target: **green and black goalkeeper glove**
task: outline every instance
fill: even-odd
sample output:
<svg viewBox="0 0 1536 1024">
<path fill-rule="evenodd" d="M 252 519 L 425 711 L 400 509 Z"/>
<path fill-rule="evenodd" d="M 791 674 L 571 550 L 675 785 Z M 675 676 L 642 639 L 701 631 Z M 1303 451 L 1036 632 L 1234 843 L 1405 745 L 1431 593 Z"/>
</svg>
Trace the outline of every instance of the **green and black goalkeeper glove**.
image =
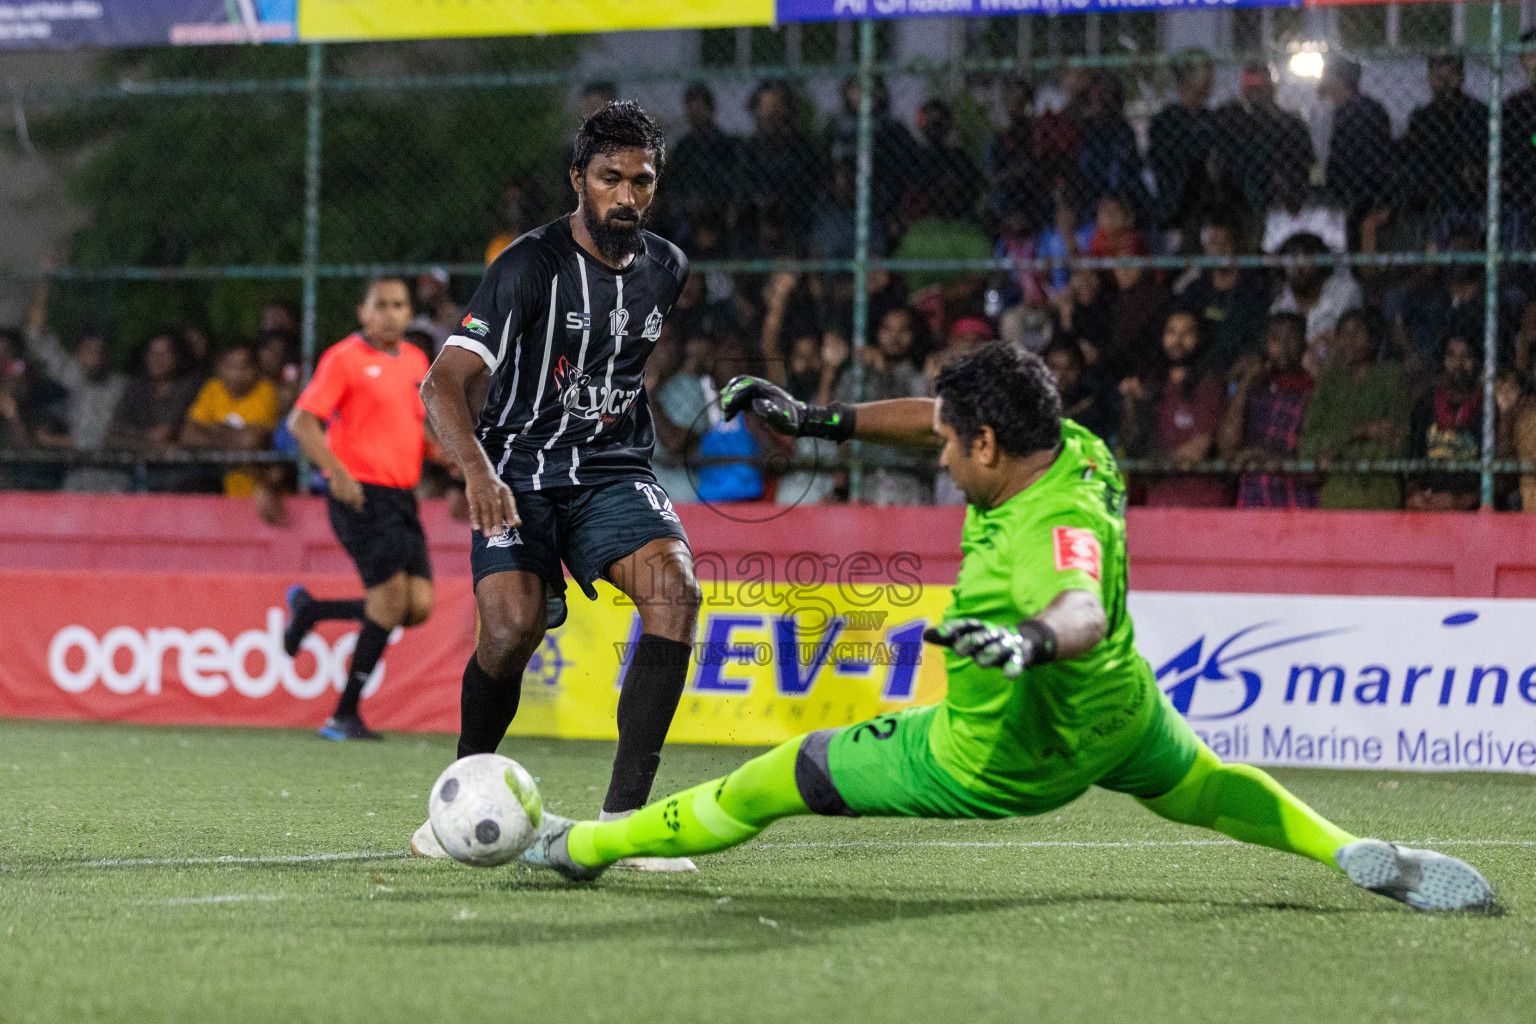
<svg viewBox="0 0 1536 1024">
<path fill-rule="evenodd" d="M 986 668 L 1000 668 L 1006 678 L 1016 678 L 1029 666 L 1054 660 L 1056 649 L 1055 637 L 1051 629 L 1033 618 L 1011 628 L 992 624 L 976 618 L 961 618 L 942 622 L 926 629 L 923 636 L 927 642 L 952 649 L 958 655 L 971 658 L 976 665 Z"/>
<path fill-rule="evenodd" d="M 783 388 L 765 379 L 753 376 L 740 375 L 731 379 L 720 394 L 723 415 L 728 421 L 748 406 L 775 432 L 793 437 L 817 437 L 839 442 L 848 440 L 854 433 L 855 411 L 852 406 L 842 403 L 834 403 L 828 406 L 815 406 L 799 401 Z"/>
</svg>

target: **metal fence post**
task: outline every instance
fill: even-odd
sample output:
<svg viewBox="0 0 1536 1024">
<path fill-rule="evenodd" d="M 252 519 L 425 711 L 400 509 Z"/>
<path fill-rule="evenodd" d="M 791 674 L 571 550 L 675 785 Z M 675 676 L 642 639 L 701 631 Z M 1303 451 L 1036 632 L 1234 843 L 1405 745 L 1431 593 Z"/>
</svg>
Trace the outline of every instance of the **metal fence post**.
<svg viewBox="0 0 1536 1024">
<path fill-rule="evenodd" d="M 870 186 L 872 171 L 872 118 L 873 66 L 875 46 L 874 21 L 866 19 L 859 22 L 859 102 L 857 118 L 857 152 L 855 208 L 855 243 L 853 275 L 852 339 L 851 369 L 855 401 L 864 398 L 864 351 L 868 329 L 868 275 L 870 220 Z M 849 482 L 850 498 L 856 500 L 860 492 L 863 468 L 862 445 L 853 443 Z"/>
<path fill-rule="evenodd" d="M 310 43 L 309 47 L 306 86 L 307 108 L 304 177 L 303 233 L 301 278 L 302 284 L 301 351 L 302 379 L 307 383 L 313 371 L 316 349 L 317 272 L 319 261 L 320 178 L 322 162 L 323 75 L 324 59 L 323 43 Z M 308 460 L 301 456 L 298 468 L 300 493 L 307 493 L 310 476 Z"/>
<path fill-rule="evenodd" d="M 1497 409 L 1495 403 L 1499 338 L 1500 290 L 1499 286 L 1501 178 L 1500 168 L 1503 82 L 1502 0 L 1493 0 L 1490 13 L 1490 39 L 1489 125 L 1485 267 L 1484 377 L 1481 486 L 1481 507 L 1490 510 L 1494 502 L 1494 479 L 1492 466 L 1495 454 L 1496 422 Z"/>
</svg>

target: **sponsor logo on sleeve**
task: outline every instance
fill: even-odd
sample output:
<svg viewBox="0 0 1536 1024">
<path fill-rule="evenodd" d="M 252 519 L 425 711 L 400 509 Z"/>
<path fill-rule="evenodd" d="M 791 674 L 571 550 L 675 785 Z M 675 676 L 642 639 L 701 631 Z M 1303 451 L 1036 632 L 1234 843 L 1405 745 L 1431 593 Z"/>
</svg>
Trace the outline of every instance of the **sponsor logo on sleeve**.
<svg viewBox="0 0 1536 1024">
<path fill-rule="evenodd" d="M 1085 572 L 1098 581 L 1101 577 L 1102 552 L 1098 539 L 1089 529 L 1066 527 L 1055 527 L 1052 531 L 1055 570 L 1061 572 L 1077 570 Z"/>
</svg>

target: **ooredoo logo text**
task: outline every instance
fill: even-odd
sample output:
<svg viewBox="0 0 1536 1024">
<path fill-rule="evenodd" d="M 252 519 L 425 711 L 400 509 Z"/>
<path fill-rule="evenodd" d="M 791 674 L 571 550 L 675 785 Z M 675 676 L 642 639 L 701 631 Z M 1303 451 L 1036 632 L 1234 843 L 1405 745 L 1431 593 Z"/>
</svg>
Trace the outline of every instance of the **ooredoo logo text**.
<svg viewBox="0 0 1536 1024">
<path fill-rule="evenodd" d="M 343 689 L 350 657 L 357 641 L 357 631 L 350 631 L 331 644 L 313 632 L 304 639 L 299 659 L 289 659 L 283 649 L 283 610 L 267 608 L 265 628 L 243 631 L 232 639 L 215 629 L 150 628 L 142 631 L 126 626 L 113 627 L 100 637 L 84 626 L 70 624 L 53 636 L 48 649 L 48 669 L 53 682 L 68 693 L 83 693 L 99 682 L 114 694 L 159 694 L 172 666 L 175 680 L 195 697 L 216 698 L 231 689 L 243 697 L 257 699 L 269 696 L 280 687 L 294 698 L 311 699 Z M 385 667 L 381 661 L 363 693 L 370 696 L 382 683 Z M 300 672 L 306 650 L 314 659 L 306 675 Z"/>
</svg>

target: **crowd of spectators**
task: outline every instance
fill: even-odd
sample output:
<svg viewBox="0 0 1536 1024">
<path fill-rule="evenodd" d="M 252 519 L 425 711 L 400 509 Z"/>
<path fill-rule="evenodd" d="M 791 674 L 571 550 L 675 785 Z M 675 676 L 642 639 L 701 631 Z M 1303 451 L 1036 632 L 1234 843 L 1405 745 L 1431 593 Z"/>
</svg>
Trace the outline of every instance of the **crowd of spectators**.
<svg viewBox="0 0 1536 1024">
<path fill-rule="evenodd" d="M 1362 92 L 1359 65 L 1330 56 L 1318 92 L 1334 111 L 1326 150 L 1317 153 L 1307 122 L 1278 104 L 1269 67 L 1244 67 L 1238 97 L 1213 107 L 1213 62 L 1197 51 L 1176 58 L 1170 101 L 1138 130 L 1128 115 L 1124 80 L 1107 71 L 1075 67 L 1062 73 L 1060 109 L 1044 109 L 1029 80 L 1002 81 L 991 137 L 961 137 L 953 104 L 934 94 L 909 124 L 894 116 L 884 83 L 874 81 L 869 240 L 873 255 L 923 261 L 990 258 L 1055 261 L 993 273 L 928 269 L 868 274 L 869 343 L 855 356 L 851 273 L 694 273 L 668 319 L 647 372 L 658 436 L 657 473 L 675 501 L 955 503 L 963 499 L 929 454 L 866 447 L 855 492 L 838 446 L 808 438 L 794 445 L 718 415 L 717 390 L 736 372 L 762 372 L 808 402 L 926 395 L 944 359 L 995 337 L 1040 352 L 1058 379 L 1066 412 L 1128 457 L 1156 460 L 1162 468 L 1135 475 L 1132 500 L 1154 505 L 1439 510 L 1477 507 L 1480 477 L 1474 472 L 1360 473 L 1348 463 L 1407 458 L 1474 461 L 1481 455 L 1485 280 L 1481 263 L 1353 268 L 1336 255 L 1393 251 L 1482 252 L 1488 109 L 1466 93 L 1458 57 L 1428 59 L 1429 100 L 1396 138 L 1382 103 Z M 214 351 L 205 332 L 191 326 L 149 337 L 125 374 L 112 367 L 105 335 L 86 330 L 68 352 L 48 328 L 44 289 L 23 331 L 0 332 L 0 447 L 153 452 L 296 450 L 282 424 L 298 387 L 296 319 L 284 305 L 267 306 L 256 337 Z M 689 85 L 651 224 L 695 259 L 848 259 L 855 253 L 858 80 L 849 79 L 824 122 L 788 81 L 765 80 L 750 93 L 751 134 L 724 131 L 710 87 Z M 255 495 L 267 518 L 281 520 L 280 492 L 295 486 L 291 465 L 55 465 L 11 462 L 0 465 L 6 486 L 214 491 Z M 1536 294 L 1519 268 L 1507 268 L 1498 300 L 1497 455 L 1536 461 Z M 411 339 L 433 355 L 460 316 L 454 296 L 472 285 L 436 270 L 415 280 Z M 1536 237 L 1536 156 L 1518 147 L 1502 170 L 1509 237 Z M 1217 260 L 1258 252 L 1291 258 L 1274 270 L 1210 266 L 1184 271 L 1072 266 L 1080 258 L 1201 255 Z M 507 230 L 489 242 L 487 260 L 562 203 L 541 204 L 531 184 L 507 190 Z M 1536 86 L 1509 99 L 1506 132 L 1536 132 Z M 1501 487 L 1500 505 L 1536 509 L 1536 476 Z M 613 86 L 597 82 L 581 94 L 583 111 L 613 97 Z M 1313 474 L 1276 471 L 1283 458 L 1315 462 Z M 1193 464 L 1220 459 L 1229 472 L 1196 472 Z M 453 489 L 444 473 L 429 486 Z"/>
<path fill-rule="evenodd" d="M 952 106 L 937 95 L 920 105 L 913 125 L 894 118 L 883 83 L 874 82 L 870 246 L 873 255 L 924 261 L 992 258 L 1055 262 L 994 273 L 929 270 L 869 274 L 869 338 L 857 377 L 865 399 L 925 394 L 944 358 L 994 336 L 1041 353 L 1058 378 L 1067 412 L 1121 452 L 1161 467 L 1136 475 L 1132 500 L 1166 506 L 1466 509 L 1479 503 L 1477 472 L 1358 473 L 1350 463 L 1414 458 L 1475 463 L 1481 453 L 1485 277 L 1480 262 L 1391 268 L 1338 261 L 1339 254 L 1405 251 L 1482 253 L 1488 108 L 1465 92 L 1462 62 L 1448 55 L 1427 60 L 1429 96 L 1397 138 L 1383 103 L 1361 91 L 1360 65 L 1330 56 L 1318 94 L 1332 109 L 1331 133 L 1320 153 L 1307 122 L 1279 105 L 1270 67 L 1245 66 L 1236 98 L 1215 106 L 1213 61 L 1194 51 L 1175 59 L 1171 98 L 1138 132 L 1120 76 L 1083 67 L 1063 73 L 1060 109 L 1042 109 L 1030 81 L 1009 79 L 997 90 L 999 126 L 983 145 L 966 148 Z M 715 446 L 718 427 L 699 411 L 719 370 L 764 372 L 808 402 L 853 396 L 850 274 L 709 274 L 690 283 L 655 358 L 658 387 L 693 400 L 660 408 L 662 460 L 675 472 L 676 499 L 725 500 L 704 480 L 684 480 L 689 455 L 776 455 L 792 460 L 788 473 L 758 472 L 738 493 L 790 502 L 855 500 L 888 505 L 962 500 L 929 456 L 866 447 L 856 494 L 833 445 L 805 440 L 787 451 L 770 437 L 744 437 L 729 454 Z M 821 125 L 788 82 L 764 81 L 751 94 L 752 134 L 739 138 L 722 131 L 709 87 L 692 85 L 656 225 L 695 258 L 846 258 L 853 253 L 857 80 L 846 81 L 840 109 Z M 1501 376 L 1497 414 L 1499 458 L 1536 459 L 1536 388 L 1526 367 L 1536 332 L 1536 294 L 1519 268 L 1506 267 L 1496 316 Z M 1080 257 L 1203 256 L 1218 260 L 1253 253 L 1280 257 L 1273 270 L 1212 266 L 1185 271 L 1071 266 Z M 1504 167 L 1506 235 L 1524 238 L 1536 206 L 1536 161 L 1518 156 Z M 1536 125 L 1536 88 L 1511 97 L 1508 109 Z M 1536 482 L 1501 485 L 1500 505 L 1520 508 Z M 1316 473 L 1277 472 L 1280 460 L 1311 461 Z M 1228 472 L 1178 472 L 1221 459 Z"/>
</svg>

